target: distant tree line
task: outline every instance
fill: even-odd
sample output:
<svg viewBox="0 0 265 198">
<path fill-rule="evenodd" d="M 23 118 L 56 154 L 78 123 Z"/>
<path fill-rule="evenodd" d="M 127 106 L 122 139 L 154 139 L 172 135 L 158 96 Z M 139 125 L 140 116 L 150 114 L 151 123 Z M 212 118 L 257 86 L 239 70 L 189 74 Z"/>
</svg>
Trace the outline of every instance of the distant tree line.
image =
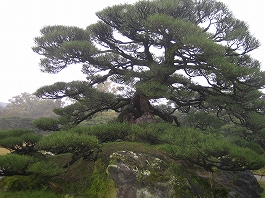
<svg viewBox="0 0 265 198">
<path fill-rule="evenodd" d="M 5 130 L 15 128 L 34 129 L 34 126 L 32 125 L 32 121 L 41 117 L 56 117 L 56 114 L 53 113 L 53 109 L 56 108 L 63 107 L 64 103 L 63 101 L 59 99 L 55 100 L 49 100 L 41 99 L 33 95 L 26 92 L 25 92 L 20 95 L 15 96 L 10 99 L 8 104 L 4 107 L 0 107 L 0 130 Z"/>
</svg>

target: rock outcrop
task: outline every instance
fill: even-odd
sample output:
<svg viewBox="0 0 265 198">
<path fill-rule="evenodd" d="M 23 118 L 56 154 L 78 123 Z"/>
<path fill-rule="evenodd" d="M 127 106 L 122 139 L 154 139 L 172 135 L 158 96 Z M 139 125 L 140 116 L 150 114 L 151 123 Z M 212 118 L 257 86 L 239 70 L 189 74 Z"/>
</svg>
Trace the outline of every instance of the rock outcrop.
<svg viewBox="0 0 265 198">
<path fill-rule="evenodd" d="M 128 151 L 118 151 L 111 154 L 107 172 L 110 178 L 112 178 L 117 188 L 117 198 L 124 198 L 175 198 L 206 197 L 204 198 L 217 197 L 242 198 L 258 198 L 262 190 L 256 179 L 250 171 L 238 172 L 228 172 L 219 170 L 213 173 L 213 177 L 206 171 L 201 168 L 182 162 L 173 162 L 170 160 L 166 159 L 161 155 L 155 155 L 148 153 Z"/>
<path fill-rule="evenodd" d="M 264 190 L 258 185 L 257 180 L 251 171 L 247 171 L 231 172 L 220 171 L 220 172 L 214 179 L 216 183 L 221 184 L 228 190 L 228 197 L 235 198 L 241 197 L 244 198 L 256 198 L 260 197 L 260 193 Z"/>
</svg>

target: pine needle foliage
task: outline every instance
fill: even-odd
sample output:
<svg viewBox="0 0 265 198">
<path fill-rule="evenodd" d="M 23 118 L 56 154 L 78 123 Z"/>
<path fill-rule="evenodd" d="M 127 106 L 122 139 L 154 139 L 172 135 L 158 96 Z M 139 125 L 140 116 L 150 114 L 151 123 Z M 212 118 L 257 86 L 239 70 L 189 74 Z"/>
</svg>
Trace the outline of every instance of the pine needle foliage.
<svg viewBox="0 0 265 198">
<path fill-rule="evenodd" d="M 113 110 L 120 113 L 119 120 L 123 122 L 139 123 L 144 122 L 154 122 L 158 116 L 165 121 L 179 125 L 178 119 L 175 115 L 180 112 L 188 113 L 192 109 L 204 112 L 210 111 L 220 119 L 228 118 L 233 122 L 244 126 L 256 132 L 262 129 L 263 125 L 256 121 L 256 117 L 261 122 L 264 118 L 264 95 L 260 90 L 265 86 L 265 73 L 261 69 L 259 61 L 252 58 L 249 53 L 258 48 L 260 44 L 258 40 L 252 36 L 246 23 L 236 18 L 224 3 L 213 0 L 154 0 L 150 1 L 142 0 L 132 4 L 127 3 L 111 6 L 97 12 L 98 22 L 88 25 L 86 29 L 70 26 L 46 26 L 40 30 L 40 36 L 35 38 L 35 46 L 31 49 L 42 57 L 40 61 L 41 71 L 56 74 L 70 65 L 83 64 L 82 71 L 87 77 L 87 81 L 59 82 L 39 88 L 35 93 L 38 97 L 51 99 L 70 98 L 74 104 L 57 109 L 53 112 L 60 116 L 59 123 L 67 128 L 75 126 L 101 112 L 107 110 Z M 163 111 L 151 102 L 160 99 L 171 101 L 172 111 Z M 112 93 L 97 89 L 98 84 L 107 83 L 119 87 L 119 91 Z"/>
</svg>

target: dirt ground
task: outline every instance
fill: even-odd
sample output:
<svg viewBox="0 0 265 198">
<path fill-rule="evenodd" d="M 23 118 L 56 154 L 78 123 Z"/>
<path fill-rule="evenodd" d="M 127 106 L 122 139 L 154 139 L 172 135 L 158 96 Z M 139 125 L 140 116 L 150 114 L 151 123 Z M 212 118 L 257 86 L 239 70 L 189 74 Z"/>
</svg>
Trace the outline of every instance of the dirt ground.
<svg viewBox="0 0 265 198">
<path fill-rule="evenodd" d="M 0 148 L 0 155 L 3 155 L 9 153 L 10 151 L 4 148 Z"/>
</svg>

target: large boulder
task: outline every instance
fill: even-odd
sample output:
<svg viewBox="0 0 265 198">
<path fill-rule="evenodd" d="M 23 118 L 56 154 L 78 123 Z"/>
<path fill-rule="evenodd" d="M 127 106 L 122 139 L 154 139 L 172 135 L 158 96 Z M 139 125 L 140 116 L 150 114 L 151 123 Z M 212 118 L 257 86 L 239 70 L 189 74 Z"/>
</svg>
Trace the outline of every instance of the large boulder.
<svg viewBox="0 0 265 198">
<path fill-rule="evenodd" d="M 119 151 L 114 153 L 110 157 L 110 164 L 107 169 L 109 176 L 113 179 L 115 183 L 118 187 L 118 197 L 130 198 L 141 197 L 172 197 L 174 194 L 173 184 L 175 183 L 176 179 L 170 166 L 158 157 L 143 153 L 137 153 L 130 151 Z"/>
<path fill-rule="evenodd" d="M 208 198 L 212 197 L 251 198 L 259 198 L 262 190 L 254 176 L 250 171 L 238 172 L 230 172 L 218 170 L 212 174 L 199 167 L 180 161 L 174 161 L 162 155 L 141 152 L 129 151 L 118 151 L 111 154 L 109 160 L 109 164 L 107 168 L 107 172 L 110 178 L 112 178 L 117 188 L 117 193 L 116 197 L 121 198 L 169 198 L 178 197 L 182 198 L 197 197 L 203 197 Z"/>
<path fill-rule="evenodd" d="M 230 172 L 220 171 L 214 178 L 215 182 L 224 186 L 224 188 L 228 190 L 228 197 L 235 198 L 256 198 L 260 197 L 260 194 L 263 190 L 259 185 L 256 179 L 251 171 L 246 171 Z"/>
</svg>

